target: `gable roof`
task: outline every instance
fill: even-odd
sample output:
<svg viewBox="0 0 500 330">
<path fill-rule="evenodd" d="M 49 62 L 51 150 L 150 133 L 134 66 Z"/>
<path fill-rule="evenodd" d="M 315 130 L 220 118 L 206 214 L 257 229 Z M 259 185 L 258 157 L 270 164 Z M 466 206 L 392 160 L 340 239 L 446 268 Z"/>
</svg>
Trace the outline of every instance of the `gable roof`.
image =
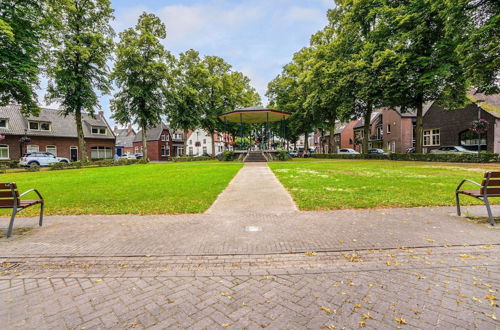
<svg viewBox="0 0 500 330">
<path fill-rule="evenodd" d="M 155 141 L 159 140 L 164 129 L 165 130 L 169 130 L 170 133 L 170 128 L 166 125 L 163 123 L 161 123 L 155 127 L 148 129 L 147 132 L 146 140 L 149 141 Z M 142 130 L 140 130 L 135 137 L 133 141 L 134 142 L 142 142 Z"/>
<path fill-rule="evenodd" d="M 485 111 L 489 113 L 496 118 L 500 118 L 500 94 L 487 95 L 480 93 L 474 93 L 474 91 L 470 91 L 467 95 L 468 98 L 479 106 Z"/>
<path fill-rule="evenodd" d="M 0 118 L 8 120 L 8 128 L 0 128 L 0 134 L 9 135 L 22 135 L 26 134 L 32 136 L 72 137 L 77 138 L 77 133 L 75 119 L 73 113 L 65 116 L 62 110 L 41 108 L 38 116 L 31 115 L 26 118 L 20 111 L 21 105 L 9 105 L 0 107 Z M 104 117 L 101 113 L 92 118 L 88 113 L 82 113 L 83 131 L 85 138 L 114 139 L 116 138 Z M 29 130 L 29 121 L 50 122 L 51 126 L 51 130 L 47 131 Z M 92 126 L 103 127 L 107 128 L 106 135 L 102 135 L 92 134 Z"/>
</svg>

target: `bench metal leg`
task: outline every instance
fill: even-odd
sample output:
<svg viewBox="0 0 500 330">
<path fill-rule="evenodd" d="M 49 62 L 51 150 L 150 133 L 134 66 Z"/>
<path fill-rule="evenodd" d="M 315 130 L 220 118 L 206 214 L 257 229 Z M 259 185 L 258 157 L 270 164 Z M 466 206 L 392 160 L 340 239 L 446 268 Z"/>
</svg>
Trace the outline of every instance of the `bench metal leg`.
<svg viewBox="0 0 500 330">
<path fill-rule="evenodd" d="M 456 199 L 457 215 L 460 216 L 461 216 L 461 212 L 460 203 L 459 195 L 460 194 L 456 193 Z"/>
<path fill-rule="evenodd" d="M 490 224 L 491 226 L 495 226 L 495 222 L 492 214 L 491 207 L 489 201 L 487 197 L 485 197 L 484 200 L 487 210 Z"/>
<path fill-rule="evenodd" d="M 14 221 L 17 211 L 16 209 L 13 209 L 11 216 L 11 217 L 8 229 L 6 235 L 8 239 L 11 235 L 12 234 Z"/>
<path fill-rule="evenodd" d="M 40 208 L 39 226 L 42 226 L 43 222 L 44 205 L 44 204 L 42 201 Z"/>
</svg>

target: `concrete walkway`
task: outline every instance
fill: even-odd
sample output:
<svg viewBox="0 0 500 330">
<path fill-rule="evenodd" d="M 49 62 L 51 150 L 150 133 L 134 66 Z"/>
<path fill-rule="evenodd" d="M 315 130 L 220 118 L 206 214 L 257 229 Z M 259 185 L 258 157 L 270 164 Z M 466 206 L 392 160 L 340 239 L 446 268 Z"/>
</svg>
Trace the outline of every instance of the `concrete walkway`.
<svg viewBox="0 0 500 330">
<path fill-rule="evenodd" d="M 246 163 L 236 176 L 214 203 L 207 211 L 206 214 L 215 215 L 226 215 L 230 214 L 237 215 L 267 214 L 272 215 L 280 215 L 297 211 L 297 208 L 291 197 L 286 190 L 270 170 L 266 163 Z"/>
</svg>

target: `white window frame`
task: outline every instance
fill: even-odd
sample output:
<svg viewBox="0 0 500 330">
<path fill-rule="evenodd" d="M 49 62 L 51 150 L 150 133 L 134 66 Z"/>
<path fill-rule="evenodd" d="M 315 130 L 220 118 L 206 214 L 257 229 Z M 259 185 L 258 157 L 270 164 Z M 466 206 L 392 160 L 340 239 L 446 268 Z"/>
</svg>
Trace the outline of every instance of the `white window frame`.
<svg viewBox="0 0 500 330">
<path fill-rule="evenodd" d="M 8 129 L 9 127 L 9 123 L 8 119 L 4 118 L 0 118 L 0 121 L 5 121 L 5 126 L 0 126 L 0 128 L 4 129 Z"/>
<path fill-rule="evenodd" d="M 423 131 L 423 146 L 439 146 L 441 145 L 440 140 L 440 129 L 427 129 Z M 425 140 L 428 139 L 428 141 Z M 436 141 L 437 138 L 437 143 Z"/>
<path fill-rule="evenodd" d="M 106 127 L 102 127 L 94 126 L 91 128 L 91 133 L 94 135 L 105 135 L 107 134 L 107 130 Z M 93 131 L 96 130 L 96 132 Z M 102 130 L 103 132 L 100 131 Z"/>
<path fill-rule="evenodd" d="M 78 162 L 79 156 L 78 147 L 76 146 L 70 146 L 70 152 L 69 156 L 71 159 L 71 152 L 72 150 L 76 150 L 76 154 L 77 156 L 76 158 Z"/>
<path fill-rule="evenodd" d="M 139 153 L 139 147 L 137 146 L 134 147 L 134 152 L 135 154 Z"/>
<path fill-rule="evenodd" d="M 39 151 L 39 145 L 27 145 L 26 148 L 26 153 L 40 152 Z M 31 152 L 30 149 L 33 149 Z M 35 149 L 36 146 L 36 151 Z"/>
<path fill-rule="evenodd" d="M 161 136 L 161 141 L 166 141 L 166 136 L 167 135 L 163 134 Z"/>
<path fill-rule="evenodd" d="M 47 152 L 52 153 L 56 158 L 57 156 L 57 146 L 53 145 L 47 145 L 45 148 L 45 152 Z M 48 150 L 49 148 L 54 149 L 55 152 L 53 153 Z"/>
<path fill-rule="evenodd" d="M 112 159 L 113 157 L 113 152 L 112 147 L 102 146 L 93 146 L 95 147 L 91 147 L 91 159 Z M 97 154 L 97 157 L 95 157 L 94 152 L 98 153 Z"/>
<path fill-rule="evenodd" d="M 6 157 L 1 157 L 1 153 L 0 155 L 0 159 L 5 160 L 9 160 L 10 158 L 10 150 L 9 145 L 5 144 L 0 144 L 0 150 L 6 150 L 7 152 L 7 157 L 5 158 Z"/>
</svg>

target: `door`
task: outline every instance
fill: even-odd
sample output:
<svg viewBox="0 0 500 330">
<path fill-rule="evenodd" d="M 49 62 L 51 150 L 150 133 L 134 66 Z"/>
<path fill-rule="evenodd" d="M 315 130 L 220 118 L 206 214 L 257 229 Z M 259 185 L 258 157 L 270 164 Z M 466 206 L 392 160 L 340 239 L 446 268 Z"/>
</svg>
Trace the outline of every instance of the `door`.
<svg viewBox="0 0 500 330">
<path fill-rule="evenodd" d="M 76 147 L 70 147 L 70 160 L 73 161 L 77 161 L 78 159 L 78 148 Z"/>
<path fill-rule="evenodd" d="M 122 148 L 116 148 L 116 153 L 118 157 L 121 157 L 122 155 Z"/>
</svg>

